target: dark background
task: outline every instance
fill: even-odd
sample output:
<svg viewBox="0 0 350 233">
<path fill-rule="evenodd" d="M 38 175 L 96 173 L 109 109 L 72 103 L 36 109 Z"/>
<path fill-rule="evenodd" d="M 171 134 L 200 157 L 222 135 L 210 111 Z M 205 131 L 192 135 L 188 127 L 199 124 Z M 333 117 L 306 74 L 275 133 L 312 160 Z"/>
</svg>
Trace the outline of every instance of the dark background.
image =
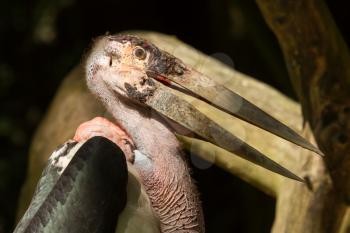
<svg viewBox="0 0 350 233">
<path fill-rule="evenodd" d="M 234 62 L 235 68 L 272 85 L 291 97 L 295 98 L 276 39 L 266 26 L 254 1 L 246 0 L 158 1 L 154 0 L 136 1 L 108 1 L 58 0 L 54 1 L 38 0 L 23 1 L 13 0 L 0 2 L 0 97 L 1 101 L 0 120 L 0 232 L 11 232 L 14 222 L 18 194 L 26 172 L 27 154 L 31 138 L 55 92 L 63 77 L 77 64 L 81 61 L 81 57 L 89 46 L 91 39 L 108 31 L 113 33 L 125 30 L 151 30 L 175 35 L 181 40 L 210 55 L 218 52 L 227 54 Z M 272 224 L 275 204 L 274 200 L 245 183 L 215 167 L 205 170 L 195 169 L 194 175 L 197 180 L 202 197 L 208 232 L 268 232 Z M 349 16 L 346 1 L 327 1 L 331 11 L 346 40 L 349 40 L 350 27 L 348 27 Z"/>
</svg>

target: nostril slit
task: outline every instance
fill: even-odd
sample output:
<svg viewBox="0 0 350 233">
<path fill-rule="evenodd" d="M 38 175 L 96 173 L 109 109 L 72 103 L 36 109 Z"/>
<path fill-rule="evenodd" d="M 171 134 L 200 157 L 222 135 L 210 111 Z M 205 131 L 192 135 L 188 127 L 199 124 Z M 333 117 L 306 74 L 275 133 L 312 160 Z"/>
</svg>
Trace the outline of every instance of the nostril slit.
<svg viewBox="0 0 350 233">
<path fill-rule="evenodd" d="M 112 56 L 111 58 L 110 56 L 109 65 L 110 66 L 112 66 L 113 62 Z"/>
</svg>

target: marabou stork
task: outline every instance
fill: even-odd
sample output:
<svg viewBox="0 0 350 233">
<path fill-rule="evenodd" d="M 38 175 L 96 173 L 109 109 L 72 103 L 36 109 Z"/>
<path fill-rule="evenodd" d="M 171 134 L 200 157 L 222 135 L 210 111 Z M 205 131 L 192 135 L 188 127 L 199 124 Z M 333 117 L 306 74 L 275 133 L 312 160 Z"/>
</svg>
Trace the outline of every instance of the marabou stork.
<svg viewBox="0 0 350 233">
<path fill-rule="evenodd" d="M 195 185 L 191 179 L 189 169 L 180 145 L 174 133 L 181 134 L 191 132 L 197 137 L 214 144 L 260 166 L 279 174 L 299 181 L 303 180 L 239 139 L 217 124 L 175 93 L 182 92 L 204 101 L 220 110 L 246 121 L 300 146 L 322 155 L 322 152 L 292 130 L 237 94 L 183 63 L 182 61 L 145 40 L 133 35 L 102 36 L 96 40 L 93 47 L 86 60 L 86 79 L 88 87 L 101 101 L 114 118 L 114 123 L 102 118 L 97 118 L 80 126 L 73 141 L 66 143 L 52 155 L 47 169 L 37 188 L 37 191 L 28 210 L 18 225 L 16 232 L 64 232 L 102 232 L 113 232 L 115 224 L 120 232 L 133 232 L 126 229 L 138 224 L 147 232 L 204 232 L 204 224 L 202 211 Z M 139 201 L 144 207 L 141 212 L 132 208 L 127 211 L 134 211 L 134 217 L 148 219 L 142 223 L 137 220 L 130 220 L 133 224 L 125 224 L 128 218 L 122 211 L 125 205 L 125 195 L 130 202 L 131 189 L 126 195 L 126 181 L 131 175 L 142 183 L 137 192 L 141 193 Z M 129 176 L 126 167 L 126 160 L 129 164 Z M 121 211 L 118 224 L 116 219 Z M 85 187 L 85 191 L 77 192 Z M 147 220 L 153 224 L 147 225 Z M 69 188 L 65 191 L 67 183 Z"/>
</svg>

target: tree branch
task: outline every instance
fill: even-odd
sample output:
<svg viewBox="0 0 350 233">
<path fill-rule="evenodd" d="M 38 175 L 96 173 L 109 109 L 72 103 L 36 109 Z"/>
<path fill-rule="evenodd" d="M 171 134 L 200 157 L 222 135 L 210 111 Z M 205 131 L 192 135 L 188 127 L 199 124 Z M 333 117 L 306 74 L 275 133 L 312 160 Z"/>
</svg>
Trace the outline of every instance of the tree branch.
<svg viewBox="0 0 350 233">
<path fill-rule="evenodd" d="M 350 55 L 347 47 L 336 27 L 334 22 L 324 2 L 319 0 L 304 1 L 300 0 L 293 1 L 271 0 L 256 0 L 266 21 L 275 34 L 282 49 L 290 76 L 301 101 L 304 115 L 309 122 L 319 145 L 326 155 L 326 164 L 311 160 L 307 161 L 307 168 L 320 171 L 311 177 L 312 185 L 317 189 L 300 191 L 296 197 L 289 197 L 289 201 L 302 198 L 305 206 L 288 206 L 288 216 L 292 216 L 289 221 L 281 220 L 285 215 L 278 213 L 274 228 L 278 232 L 284 229 L 290 229 L 283 232 L 337 232 L 344 214 L 350 195 L 350 174 L 349 170 L 350 162 L 349 154 L 350 150 L 349 135 L 350 89 Z M 294 223 L 301 213 L 306 213 L 306 217 L 313 220 Z M 306 193 L 312 191 L 311 195 Z"/>
</svg>

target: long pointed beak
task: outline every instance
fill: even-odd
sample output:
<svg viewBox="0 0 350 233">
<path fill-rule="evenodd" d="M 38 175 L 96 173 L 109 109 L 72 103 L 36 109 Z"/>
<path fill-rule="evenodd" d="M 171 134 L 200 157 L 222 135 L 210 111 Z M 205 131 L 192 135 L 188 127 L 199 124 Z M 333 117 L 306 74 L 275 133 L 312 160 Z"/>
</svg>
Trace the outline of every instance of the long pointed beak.
<svg viewBox="0 0 350 233">
<path fill-rule="evenodd" d="M 150 74 L 153 78 L 170 83 L 175 83 L 184 92 L 198 98 L 219 109 L 229 114 L 237 117 L 252 124 L 295 144 L 312 151 L 320 155 L 324 155 L 321 151 L 287 126 L 271 116 L 239 95 L 214 81 L 206 76 L 195 70 L 187 67 L 183 63 L 175 65 L 175 72 L 165 75 L 158 74 L 150 72 Z"/>
<path fill-rule="evenodd" d="M 146 101 L 145 104 L 149 106 L 158 112 L 175 121 L 204 139 L 241 157 L 269 170 L 289 178 L 303 182 L 303 179 L 302 179 L 283 167 L 267 157 L 257 150 L 239 139 L 210 119 L 186 101 L 177 96 L 172 89 L 158 82 L 155 91 Z"/>
</svg>

